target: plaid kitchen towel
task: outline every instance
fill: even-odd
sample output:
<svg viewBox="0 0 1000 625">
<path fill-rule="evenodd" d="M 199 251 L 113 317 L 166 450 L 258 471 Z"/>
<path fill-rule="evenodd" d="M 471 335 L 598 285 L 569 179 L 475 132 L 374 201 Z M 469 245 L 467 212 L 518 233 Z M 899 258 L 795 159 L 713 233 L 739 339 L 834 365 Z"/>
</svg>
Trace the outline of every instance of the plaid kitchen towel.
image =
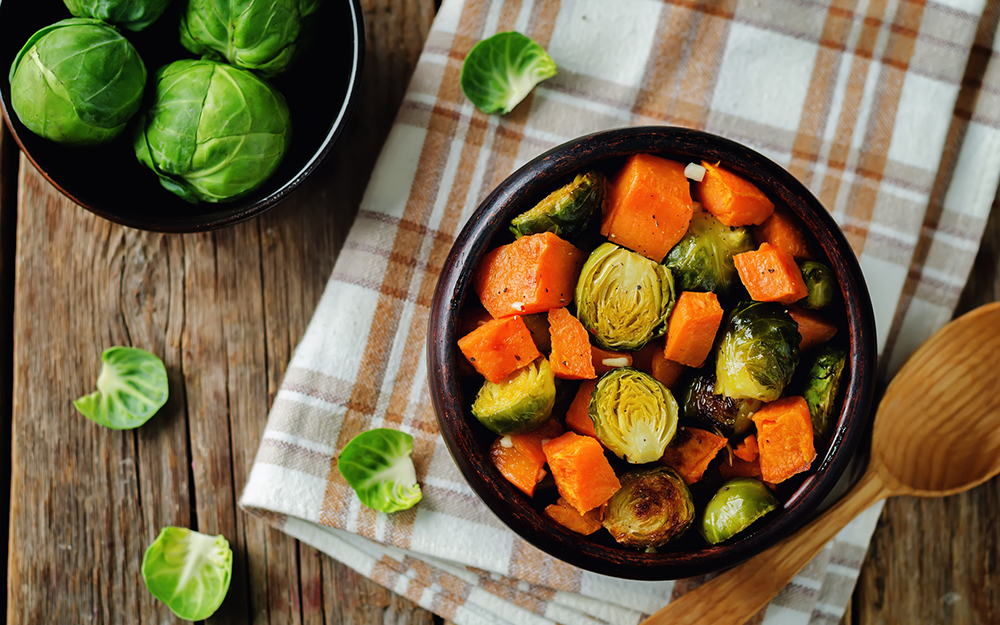
<svg viewBox="0 0 1000 625">
<path fill-rule="evenodd" d="M 888 376 L 920 342 L 949 319 L 972 264 L 1000 176 L 1000 62 L 996 34 L 999 0 L 869 0 L 444 0 L 324 296 L 286 372 L 241 501 L 248 510 L 456 624 L 635 623 L 698 582 L 629 582 L 585 572 L 546 555 L 509 532 L 469 490 L 438 434 L 428 391 L 424 348 L 429 306 L 439 270 L 457 233 L 483 198 L 517 167 L 554 145 L 586 133 L 626 125 L 671 124 L 704 129 L 748 144 L 794 172 L 836 217 L 859 257 L 874 301 L 882 376 Z M 462 60 L 477 40 L 507 29 L 525 33 L 546 47 L 560 70 L 506 117 L 482 115 L 465 99 L 458 86 Z M 414 434 L 414 459 L 425 499 L 410 511 L 385 516 L 362 506 L 336 470 L 337 453 L 356 433 L 376 427 L 396 428 Z M 848 601 L 879 513 L 873 508 L 849 526 L 756 618 L 766 623 L 838 622 Z"/>
</svg>

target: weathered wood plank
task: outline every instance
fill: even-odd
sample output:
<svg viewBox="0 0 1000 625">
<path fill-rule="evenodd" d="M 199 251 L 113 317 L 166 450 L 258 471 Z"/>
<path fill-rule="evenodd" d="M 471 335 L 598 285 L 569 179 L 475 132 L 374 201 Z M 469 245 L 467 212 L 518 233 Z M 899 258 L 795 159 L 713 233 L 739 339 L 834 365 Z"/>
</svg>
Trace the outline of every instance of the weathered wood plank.
<svg viewBox="0 0 1000 625">
<path fill-rule="evenodd" d="M 13 377 L 13 298 L 14 256 L 16 244 L 16 211 L 18 167 L 18 149 L 5 124 L 0 119 L 0 412 L 2 425 L 0 434 L 0 474 L 9 476 L 11 467 L 10 424 Z M 0 512 L 4 519 L 10 519 L 10 480 L 0 480 Z M 6 571 L 9 539 L 9 524 L 5 524 L 0 537 L 0 554 Z"/>
</svg>

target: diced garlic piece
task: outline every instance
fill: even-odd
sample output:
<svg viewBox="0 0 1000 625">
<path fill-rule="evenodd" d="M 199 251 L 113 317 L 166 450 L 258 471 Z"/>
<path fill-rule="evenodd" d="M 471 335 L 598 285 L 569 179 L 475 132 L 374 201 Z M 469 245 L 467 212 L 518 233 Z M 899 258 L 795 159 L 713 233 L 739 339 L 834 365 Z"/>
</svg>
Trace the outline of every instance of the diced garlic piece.
<svg viewBox="0 0 1000 625">
<path fill-rule="evenodd" d="M 629 359 L 626 357 L 616 357 L 612 358 L 606 358 L 601 361 L 604 366 L 617 368 L 622 367 L 629 365 Z"/>
<path fill-rule="evenodd" d="M 514 302 L 513 301 L 512 306 L 515 310 L 519 312 L 523 312 L 525 310 L 525 306 L 524 303 L 520 302 Z"/>
<path fill-rule="evenodd" d="M 696 163 L 689 163 L 685 168 L 684 173 L 685 177 L 700 183 L 705 176 L 706 170 L 704 167 Z"/>
<path fill-rule="evenodd" d="M 512 439 L 510 435 L 506 435 L 501 438 L 500 443 L 502 447 L 506 448 L 510 448 L 513 446 Z"/>
</svg>

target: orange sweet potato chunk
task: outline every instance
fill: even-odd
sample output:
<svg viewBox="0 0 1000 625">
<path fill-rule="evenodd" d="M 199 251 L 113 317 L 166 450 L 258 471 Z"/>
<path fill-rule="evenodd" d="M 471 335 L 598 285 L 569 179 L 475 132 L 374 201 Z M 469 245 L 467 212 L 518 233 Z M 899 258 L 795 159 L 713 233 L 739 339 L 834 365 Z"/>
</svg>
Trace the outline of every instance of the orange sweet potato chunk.
<svg viewBox="0 0 1000 625">
<path fill-rule="evenodd" d="M 668 388 L 672 388 L 686 369 L 685 365 L 679 363 L 668 359 L 664 356 L 663 351 L 658 349 L 653 355 L 651 366 L 651 375 Z"/>
<path fill-rule="evenodd" d="M 529 364 L 540 355 L 524 322 L 520 315 L 487 322 L 460 339 L 458 343 L 459 348 L 476 370 L 488 380 L 497 384 L 516 370 Z"/>
<path fill-rule="evenodd" d="M 774 212 L 774 205 L 755 185 L 734 173 L 708 162 L 703 161 L 702 165 L 706 170 L 703 180 L 696 185 L 697 195 L 703 207 L 725 225 L 732 226 L 758 225 L 764 222 Z"/>
<path fill-rule="evenodd" d="M 806 238 L 796 221 L 795 217 L 785 209 L 776 208 L 771 216 L 764 221 L 761 225 L 754 228 L 754 234 L 758 243 L 767 242 L 786 251 L 796 259 L 805 260 L 810 259 L 811 255 Z"/>
<path fill-rule="evenodd" d="M 575 380 L 596 378 L 588 332 L 580 322 L 564 308 L 549 310 L 548 317 L 551 341 L 551 355 L 549 359 L 552 370 L 556 377 Z"/>
<path fill-rule="evenodd" d="M 567 502 L 582 515 L 606 502 L 621 486 L 619 481 L 605 455 L 602 447 L 596 439 L 588 436 L 581 436 L 573 432 L 566 432 L 565 434 L 544 444 L 543 449 L 559 493 Z"/>
<path fill-rule="evenodd" d="M 631 352 L 619 352 L 608 350 L 592 345 L 591 348 L 592 360 L 596 375 L 599 376 L 616 368 L 633 365 L 633 357 Z"/>
<path fill-rule="evenodd" d="M 570 530 L 583 535 L 590 535 L 602 527 L 599 508 L 594 509 L 582 515 L 569 504 L 564 498 L 560 497 L 555 504 L 548 505 L 543 511 L 546 516 Z"/>
<path fill-rule="evenodd" d="M 694 292 L 684 291 L 678 298 L 674 309 L 669 320 L 667 336 L 664 351 L 664 358 L 681 364 L 697 368 L 702 366 L 710 353 L 723 316 L 723 311 L 715 294 L 711 292 Z"/>
<path fill-rule="evenodd" d="M 681 428 L 666 449 L 661 461 L 665 465 L 674 469 L 689 485 L 701 480 L 708 466 L 722 448 L 728 443 L 726 438 L 698 428 Z"/>
<path fill-rule="evenodd" d="M 736 446 L 733 453 L 736 457 L 748 462 L 754 461 L 759 456 L 759 449 L 755 434 L 750 434 Z"/>
<path fill-rule="evenodd" d="M 798 348 L 803 351 L 832 339 L 837 334 L 837 326 L 823 318 L 819 313 L 794 306 L 789 306 L 788 313 L 797 324 L 801 340 Z"/>
<path fill-rule="evenodd" d="M 596 386 L 596 380 L 585 380 L 581 384 L 567 412 L 565 422 L 566 428 L 578 434 L 598 438 L 589 412 L 589 406 L 593 392 Z"/>
<path fill-rule="evenodd" d="M 808 292 L 799 267 L 789 253 L 766 242 L 761 244 L 759 249 L 735 255 L 733 259 L 740 278 L 753 300 L 764 302 L 777 302 L 785 304 L 791 304 L 807 296 Z"/>
<path fill-rule="evenodd" d="M 808 470 L 816 456 L 811 419 L 808 406 L 804 398 L 797 396 L 793 396 L 780 399 L 765 405 L 752 416 L 757 428 L 757 442 L 759 449 L 759 461 L 763 481 L 774 484 L 780 483 L 801 472 Z"/>
<path fill-rule="evenodd" d="M 542 442 L 559 436 L 565 431 L 558 422 L 550 419 L 538 429 L 527 433 L 498 437 L 490 447 L 491 460 L 505 478 L 529 496 L 533 496 L 534 489 L 546 474 L 544 467 L 546 459 L 542 449 Z"/>
</svg>

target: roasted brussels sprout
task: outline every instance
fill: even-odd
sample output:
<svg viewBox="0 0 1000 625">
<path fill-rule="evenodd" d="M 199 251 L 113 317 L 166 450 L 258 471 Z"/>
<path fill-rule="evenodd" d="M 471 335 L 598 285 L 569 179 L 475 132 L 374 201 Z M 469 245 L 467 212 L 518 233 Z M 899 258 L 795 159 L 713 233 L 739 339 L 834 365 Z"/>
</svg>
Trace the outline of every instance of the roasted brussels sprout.
<svg viewBox="0 0 1000 625">
<path fill-rule="evenodd" d="M 18 118 L 32 132 L 54 142 L 86 146 L 107 143 L 120 134 L 140 106 L 146 79 L 146 69 L 135 48 L 112 27 L 97 20 L 71 17 L 41 29 L 31 36 L 16 56 L 9 73 L 12 106 Z"/>
<path fill-rule="evenodd" d="M 734 399 L 756 399 L 767 402 L 776 400 L 790 380 L 799 361 L 799 343 L 801 339 L 797 325 L 781 304 L 745 300 L 736 306 L 731 315 L 719 346 L 716 361 L 716 383 L 715 392 Z"/>
<path fill-rule="evenodd" d="M 245 0 L 238 3 L 227 0 L 189 0 L 180 20 L 180 43 L 192 53 L 220 60 L 225 59 L 234 66 L 259 72 L 262 76 L 273 76 L 284 72 L 294 59 L 302 46 L 302 34 L 311 18 L 320 8 L 320 0 Z"/>
<path fill-rule="evenodd" d="M 145 29 L 162 15 L 171 0 L 63 0 L 70 13 L 76 17 L 84 17 L 97 19 L 114 24 L 133 31 L 139 31 Z"/>
<path fill-rule="evenodd" d="M 662 546 L 685 532 L 694 521 L 695 509 L 691 493 L 682 478 L 672 469 L 662 466 L 625 473 L 620 478 L 621 488 L 606 504 L 602 524 L 620 544 L 641 548 L 656 548 Z"/>
<path fill-rule="evenodd" d="M 841 377 L 846 361 L 846 352 L 828 345 L 820 347 L 814 352 L 803 394 L 809 409 L 814 431 L 814 437 L 819 438 L 825 436 L 828 432 Z"/>
<path fill-rule="evenodd" d="M 601 347 L 613 350 L 637 350 L 652 339 L 664 334 L 675 299 L 673 279 L 669 269 L 641 255 L 610 243 L 603 243 L 592 252 L 582 268 L 575 292 L 578 318 Z"/>
<path fill-rule="evenodd" d="M 678 406 L 671 392 L 652 376 L 631 367 L 621 367 L 601 376 L 592 394 L 589 410 L 598 438 L 602 444 L 618 456 L 634 464 L 648 463 L 660 459 L 676 431 L 678 419 Z"/>
<path fill-rule="evenodd" d="M 547 231 L 566 239 L 573 238 L 585 231 L 593 215 L 600 212 L 606 192 L 606 178 L 602 173 L 595 171 L 577 175 L 573 181 L 550 194 L 535 206 L 511 220 L 510 230 L 516 238 Z"/>
<path fill-rule="evenodd" d="M 472 414 L 487 428 L 500 435 L 514 434 L 529 431 L 541 425 L 551 414 L 555 401 L 555 377 L 547 360 L 543 357 L 516 371 L 498 384 L 486 380 L 478 393 L 472 407 Z"/>
<path fill-rule="evenodd" d="M 687 232 L 678 244 L 673 247 L 664 259 L 664 263 L 673 273 L 677 289 L 683 291 L 711 291 L 724 298 L 735 294 L 742 285 L 733 260 L 734 255 L 755 249 L 750 232 L 744 227 L 726 226 L 710 213 L 702 211 L 694 214 Z"/>
<path fill-rule="evenodd" d="M 805 308 L 814 309 L 823 308 L 831 304 L 834 298 L 837 288 L 836 280 L 833 271 L 825 264 L 813 261 L 803 261 L 799 266 L 809 295 L 795 303 Z"/>
<path fill-rule="evenodd" d="M 715 392 L 716 376 L 710 373 L 694 376 L 685 388 L 683 396 L 683 413 L 685 418 L 696 420 L 711 426 L 728 437 L 745 433 L 752 425 L 752 415 L 759 409 L 761 402 L 755 399 L 735 399 Z"/>
<path fill-rule="evenodd" d="M 751 478 L 735 478 L 725 483 L 707 504 L 702 519 L 700 534 L 712 545 L 725 541 L 748 527 L 756 520 L 777 507 L 778 503 L 774 496 L 762 482 Z"/>
</svg>

